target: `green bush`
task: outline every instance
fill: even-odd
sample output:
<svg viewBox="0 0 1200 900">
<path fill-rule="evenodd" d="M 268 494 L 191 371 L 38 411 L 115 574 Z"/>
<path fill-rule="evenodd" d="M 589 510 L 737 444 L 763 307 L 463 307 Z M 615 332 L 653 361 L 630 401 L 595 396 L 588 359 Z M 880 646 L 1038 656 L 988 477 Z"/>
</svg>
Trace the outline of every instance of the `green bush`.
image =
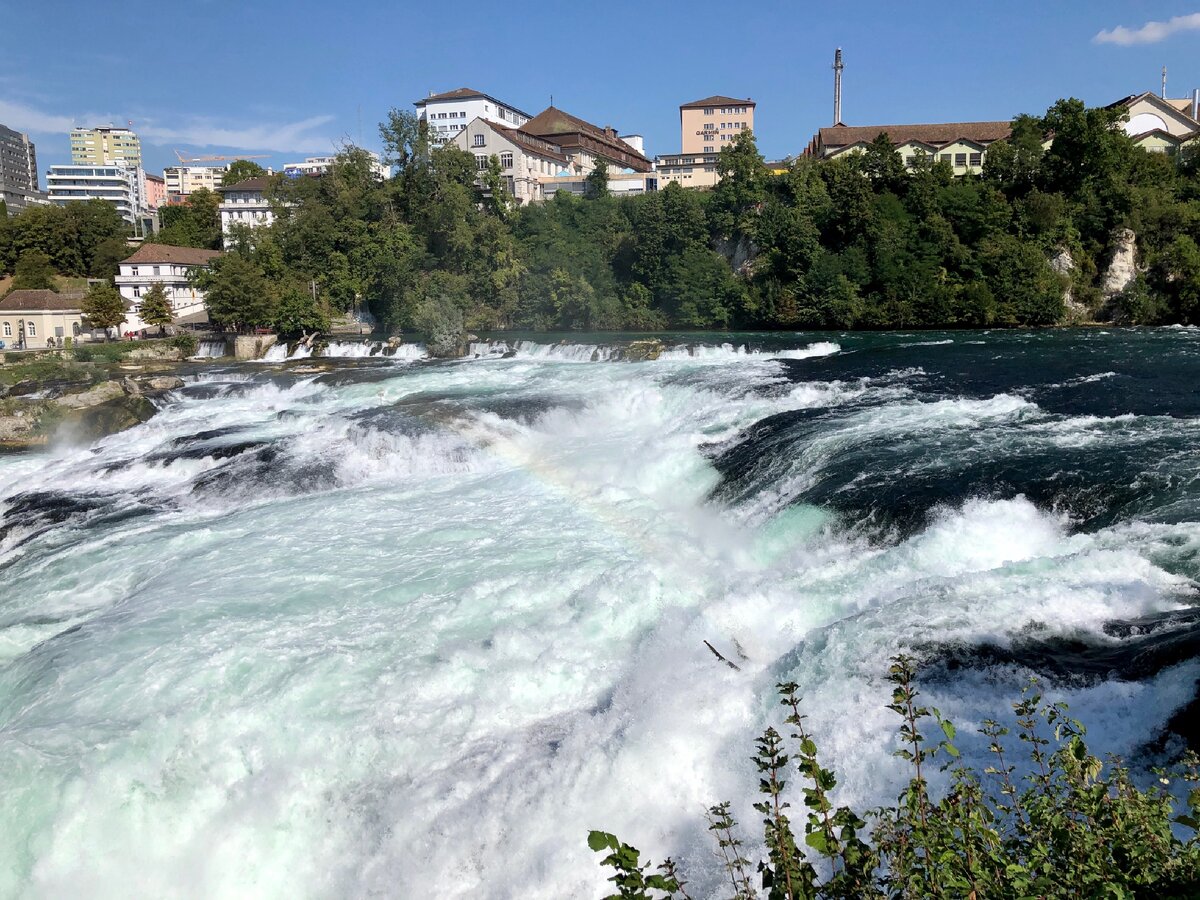
<svg viewBox="0 0 1200 900">
<path fill-rule="evenodd" d="M 920 706 L 912 659 L 896 656 L 889 674 L 893 687 L 891 708 L 900 718 L 896 756 L 906 761 L 912 776 L 894 806 L 860 814 L 834 803 L 835 773 L 820 766 L 816 744 L 806 730 L 795 683 L 778 684 L 790 732 L 787 740 L 772 726 L 758 739 L 754 761 L 760 773 L 759 803 L 767 858 L 752 869 L 727 802 L 710 807 L 708 818 L 735 900 L 811 900 L 827 898 L 1173 898 L 1200 897 L 1200 794 L 1197 756 L 1189 752 L 1176 774 L 1190 785 L 1187 813 L 1175 816 L 1175 799 L 1160 787 L 1138 788 L 1118 758 L 1103 762 L 1087 750 L 1084 726 L 1069 717 L 1064 703 L 1046 703 L 1032 687 L 1014 707 L 1018 735 L 1030 758 L 1029 776 L 1017 777 L 1004 740 L 1010 729 L 988 720 L 982 729 L 994 761 L 980 774 L 959 762 L 955 727 L 937 711 Z M 600 864 L 612 868 L 617 892 L 605 900 L 687 898 L 686 883 L 670 858 L 653 872 L 637 850 L 609 833 L 592 831 L 587 842 L 593 851 L 609 851 Z M 791 767 L 800 775 L 806 815 L 800 840 L 782 798 Z M 927 773 L 939 757 L 951 774 L 950 788 L 937 800 L 928 791 Z M 1162 785 L 1171 783 L 1166 771 L 1155 770 Z"/>
<path fill-rule="evenodd" d="M 194 356 L 198 348 L 198 341 L 194 334 L 187 332 L 182 332 L 171 338 L 170 345 L 179 350 L 184 358 Z"/>
</svg>

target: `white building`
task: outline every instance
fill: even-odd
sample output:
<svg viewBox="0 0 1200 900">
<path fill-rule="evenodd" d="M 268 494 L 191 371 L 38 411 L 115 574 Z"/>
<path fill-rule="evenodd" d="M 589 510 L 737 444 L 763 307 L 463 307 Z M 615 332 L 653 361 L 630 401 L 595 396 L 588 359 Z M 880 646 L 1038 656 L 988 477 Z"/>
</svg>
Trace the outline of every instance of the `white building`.
<svg viewBox="0 0 1200 900">
<path fill-rule="evenodd" d="M 508 128 L 517 128 L 529 121 L 530 115 L 513 106 L 481 92 L 466 87 L 439 94 L 431 93 L 428 97 L 414 102 L 418 117 L 428 123 L 429 132 L 436 143 L 444 143 L 452 139 L 478 117 Z"/>
<path fill-rule="evenodd" d="M 222 198 L 219 208 L 223 238 L 227 244 L 235 226 L 243 226 L 253 228 L 271 225 L 275 219 L 274 211 L 266 193 L 270 183 L 270 178 L 266 176 L 257 176 L 217 189 Z"/>
<path fill-rule="evenodd" d="M 337 156 L 307 157 L 303 162 L 286 164 L 283 168 L 283 173 L 289 177 L 310 176 L 324 175 L 330 171 L 337 160 Z M 386 180 L 391 174 L 391 167 L 384 164 L 379 154 L 373 151 L 365 150 L 372 160 L 371 167 L 377 177 L 381 180 Z"/>
<path fill-rule="evenodd" d="M 192 278 L 197 269 L 209 267 L 213 259 L 222 255 L 219 251 L 145 243 L 131 256 L 120 263 L 115 283 L 128 308 L 127 317 L 120 331 L 137 331 L 158 326 L 148 326 L 140 318 L 141 299 L 154 284 L 162 285 L 178 323 L 182 320 L 207 321 L 204 292 L 192 283 Z"/>
<path fill-rule="evenodd" d="M 140 219 L 146 208 L 146 193 L 144 171 L 140 168 L 131 168 L 120 165 L 72 165 L 53 165 L 47 172 L 48 197 L 51 203 L 61 206 L 71 202 L 101 199 L 113 204 L 124 219 L 132 224 Z"/>
<path fill-rule="evenodd" d="M 185 197 L 202 188 L 215 192 L 221 185 L 227 166 L 180 166 L 165 167 L 163 174 L 166 185 L 166 190 L 169 198 Z"/>
<path fill-rule="evenodd" d="M 557 145 L 512 128 L 507 128 L 478 116 L 452 139 L 455 145 L 475 156 L 477 170 L 482 173 L 488 168 L 490 157 L 496 156 L 510 193 L 519 203 L 526 204 L 544 199 L 540 179 L 565 172 L 575 174 L 569 159 Z"/>
</svg>

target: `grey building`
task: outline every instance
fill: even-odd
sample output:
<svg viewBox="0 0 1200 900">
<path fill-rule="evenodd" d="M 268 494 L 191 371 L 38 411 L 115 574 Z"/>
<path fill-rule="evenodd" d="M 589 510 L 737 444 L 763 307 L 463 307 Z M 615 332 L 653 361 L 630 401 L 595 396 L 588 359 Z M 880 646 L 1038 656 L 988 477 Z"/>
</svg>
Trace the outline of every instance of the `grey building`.
<svg viewBox="0 0 1200 900">
<path fill-rule="evenodd" d="M 4 199 L 10 214 L 22 209 L 30 202 L 45 202 L 45 195 L 39 191 L 38 170 L 34 143 L 24 134 L 0 125 L 0 199 Z"/>
</svg>

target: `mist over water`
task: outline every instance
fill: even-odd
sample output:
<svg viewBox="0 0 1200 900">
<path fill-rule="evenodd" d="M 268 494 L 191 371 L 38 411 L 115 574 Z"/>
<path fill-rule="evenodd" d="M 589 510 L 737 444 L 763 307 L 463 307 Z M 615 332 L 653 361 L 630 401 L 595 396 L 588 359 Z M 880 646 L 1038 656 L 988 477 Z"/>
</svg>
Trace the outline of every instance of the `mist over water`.
<svg viewBox="0 0 1200 900">
<path fill-rule="evenodd" d="M 696 897 L 719 896 L 720 876 L 701 812 L 717 800 L 752 797 L 758 778 L 748 758 L 754 736 L 778 716 L 774 683 L 797 680 L 825 763 L 840 772 L 839 804 L 890 803 L 899 788 L 885 678 L 888 656 L 903 649 L 920 657 L 927 700 L 956 722 L 968 758 L 986 750 L 968 735 L 986 718 L 1001 718 L 1031 673 L 1089 724 L 1093 749 L 1151 763 L 1182 748 L 1200 669 L 1195 593 L 1199 539 L 1200 332 L 1164 329 L 1030 333 L 707 335 L 665 340 L 670 349 L 654 362 L 619 361 L 620 343 L 586 336 L 480 341 L 464 361 L 429 362 L 417 346 L 386 357 L 380 345 L 338 345 L 324 357 L 200 365 L 150 422 L 92 445 L 0 458 L 0 897 L 599 897 L 605 878 L 584 840 L 590 827 L 616 832 L 650 856 L 681 859 Z M 753 855 L 757 813 L 736 807 Z M 706 639 L 742 668 L 735 672 L 712 658 Z"/>
</svg>

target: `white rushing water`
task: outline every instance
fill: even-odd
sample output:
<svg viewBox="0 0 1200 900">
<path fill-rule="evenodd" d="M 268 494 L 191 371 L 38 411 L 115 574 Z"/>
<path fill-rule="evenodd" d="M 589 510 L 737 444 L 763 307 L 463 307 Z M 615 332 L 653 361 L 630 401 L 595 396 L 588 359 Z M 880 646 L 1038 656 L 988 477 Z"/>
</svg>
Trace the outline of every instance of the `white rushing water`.
<svg viewBox="0 0 1200 900">
<path fill-rule="evenodd" d="M 1176 608 L 1184 581 L 1155 562 L 1166 541 L 1200 540 L 1195 527 L 1126 523 L 1084 534 L 1020 496 L 977 498 L 939 511 L 925 528 L 890 542 L 865 538 L 826 510 L 792 502 L 807 473 L 840 448 L 894 435 L 949 434 L 1043 421 L 1037 404 L 1011 395 L 925 402 L 908 387 L 918 370 L 850 381 L 786 380 L 781 360 L 817 362 L 840 350 L 833 342 L 802 342 L 780 353 L 756 353 L 737 346 L 673 348 L 655 363 L 578 365 L 606 355 L 591 345 L 473 345 L 474 360 L 370 369 L 372 379 L 289 377 L 280 368 L 211 376 L 178 394 L 148 423 L 88 447 L 0 459 L 0 511 L 12 509 L 24 491 L 62 489 L 99 500 L 87 519 L 0 536 L 0 796 L 0 897 L 599 897 L 607 885 L 584 838 L 591 827 L 614 831 L 657 860 L 668 853 L 685 861 L 695 898 L 723 895 L 702 809 L 717 800 L 752 798 L 758 776 L 748 759 L 754 735 L 778 714 L 771 687 L 784 677 L 798 680 L 825 760 L 842 770 L 839 802 L 873 806 L 894 798 L 900 773 L 892 763 L 885 674 L 889 654 L 925 640 L 999 640 L 1027 621 L 1058 634 L 1097 629 L 1104 620 Z M 770 415 L 846 409 L 801 458 L 780 459 L 776 490 L 730 506 L 709 499 L 719 480 L 707 450 Z M 1130 753 L 1190 696 L 1178 672 L 1139 683 L 1108 683 L 1069 694 L 1074 710 L 1094 725 L 1098 750 Z M 956 688 L 930 686 L 927 697 L 967 733 L 1011 700 L 1010 684 L 968 674 Z M 1098 424 L 1082 416 L 1036 430 L 1048 440 L 1091 440 Z M 738 805 L 752 856 L 758 814 Z M 704 640 L 739 662 L 740 672 L 715 663 Z"/>
</svg>

